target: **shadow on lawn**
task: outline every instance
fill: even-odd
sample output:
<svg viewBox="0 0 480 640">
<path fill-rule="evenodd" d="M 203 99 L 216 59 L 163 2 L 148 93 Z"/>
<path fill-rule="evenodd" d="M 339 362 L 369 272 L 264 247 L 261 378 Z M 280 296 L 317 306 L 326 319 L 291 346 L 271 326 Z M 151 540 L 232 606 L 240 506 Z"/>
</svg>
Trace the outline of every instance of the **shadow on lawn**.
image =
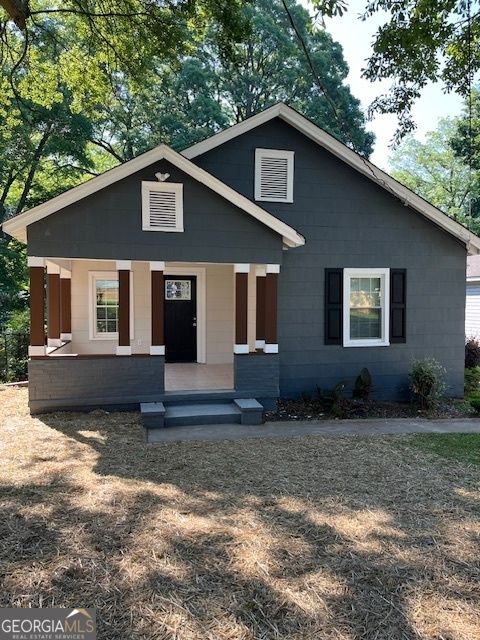
<svg viewBox="0 0 480 640">
<path fill-rule="evenodd" d="M 3 606 L 40 606 L 58 605 L 96 606 L 101 638 L 129 638 L 294 639 L 384 639 L 441 638 L 451 640 L 474 636 L 471 614 L 478 596 L 478 568 L 473 527 L 470 538 L 464 527 L 471 527 L 479 504 L 455 493 L 458 487 L 471 485 L 452 470 L 408 460 L 409 455 L 378 440 L 314 439 L 175 444 L 151 447 L 143 443 L 136 414 L 89 414 L 73 417 L 63 414 L 42 416 L 42 422 L 88 448 L 84 461 L 90 473 L 91 508 L 81 478 L 65 473 L 47 484 L 1 487 L 1 499 L 7 506 L 2 527 Z M 54 567 L 38 578 L 30 570 L 35 564 Z M 108 490 L 108 499 L 101 500 L 95 492 Z M 43 515 L 42 505 L 51 505 Z"/>
</svg>

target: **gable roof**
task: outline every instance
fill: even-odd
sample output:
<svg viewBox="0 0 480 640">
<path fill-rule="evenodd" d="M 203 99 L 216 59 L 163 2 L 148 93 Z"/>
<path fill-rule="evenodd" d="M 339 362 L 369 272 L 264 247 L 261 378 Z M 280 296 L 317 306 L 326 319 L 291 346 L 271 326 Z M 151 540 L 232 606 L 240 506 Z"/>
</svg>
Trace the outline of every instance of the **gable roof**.
<svg viewBox="0 0 480 640">
<path fill-rule="evenodd" d="M 279 118 L 289 124 L 319 145 L 402 201 L 403 204 L 412 208 L 458 239 L 466 245 L 468 252 L 472 255 L 480 253 L 480 238 L 471 232 L 465 227 L 452 219 L 439 209 L 400 183 L 359 154 L 355 152 L 309 120 L 295 110 L 283 103 L 277 103 L 271 107 L 207 139 L 189 147 L 181 153 L 187 158 L 192 159 L 209 151 L 275 118 Z"/>
<path fill-rule="evenodd" d="M 305 245 L 305 238 L 294 229 L 271 214 L 212 175 L 166 145 L 161 145 L 153 149 L 55 197 L 50 200 L 4 222 L 2 226 L 5 232 L 21 241 L 26 243 L 26 230 L 28 226 L 142 169 L 161 160 L 166 160 L 191 177 L 203 184 L 277 233 L 282 236 L 284 244 L 288 247 L 295 247 Z"/>
</svg>

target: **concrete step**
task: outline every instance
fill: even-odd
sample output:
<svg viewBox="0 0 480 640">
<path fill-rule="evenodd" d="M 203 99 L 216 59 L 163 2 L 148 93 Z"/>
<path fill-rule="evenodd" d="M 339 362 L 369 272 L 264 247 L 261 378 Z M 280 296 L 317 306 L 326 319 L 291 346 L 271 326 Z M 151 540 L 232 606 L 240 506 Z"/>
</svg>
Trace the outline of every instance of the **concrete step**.
<svg viewBox="0 0 480 640">
<path fill-rule="evenodd" d="M 166 427 L 193 425 L 218 424 L 232 424 L 241 422 L 241 411 L 233 402 L 211 402 L 209 403 L 173 404 L 167 405 L 164 419 Z"/>
<path fill-rule="evenodd" d="M 142 423 L 147 432 L 147 440 L 151 441 L 148 432 L 165 427 L 175 427 L 205 425 L 232 424 L 258 425 L 263 423 L 263 406 L 256 400 L 252 398 L 225 400 L 192 402 L 186 403 L 159 402 L 141 403 L 141 411 Z"/>
<path fill-rule="evenodd" d="M 240 398 L 233 401 L 236 406 L 241 410 L 241 424 L 250 425 L 256 425 L 263 424 L 263 418 L 264 408 L 255 398 Z"/>
</svg>

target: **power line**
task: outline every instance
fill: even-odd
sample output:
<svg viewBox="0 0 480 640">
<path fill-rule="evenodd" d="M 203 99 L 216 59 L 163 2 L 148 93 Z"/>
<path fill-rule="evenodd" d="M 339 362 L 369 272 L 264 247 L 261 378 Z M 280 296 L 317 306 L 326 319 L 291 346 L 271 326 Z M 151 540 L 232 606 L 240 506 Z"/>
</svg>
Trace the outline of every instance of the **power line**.
<svg viewBox="0 0 480 640">
<path fill-rule="evenodd" d="M 345 137 L 351 145 L 354 151 L 360 153 L 355 143 L 352 139 L 349 131 L 345 129 L 343 121 L 338 111 L 335 103 L 330 96 L 326 87 L 319 75 L 316 69 L 307 46 L 303 37 L 295 22 L 292 14 L 287 4 L 286 0 L 281 0 L 291 26 L 294 31 L 304 53 L 309 67 L 316 82 L 323 94 L 332 111 L 336 121 Z"/>
</svg>

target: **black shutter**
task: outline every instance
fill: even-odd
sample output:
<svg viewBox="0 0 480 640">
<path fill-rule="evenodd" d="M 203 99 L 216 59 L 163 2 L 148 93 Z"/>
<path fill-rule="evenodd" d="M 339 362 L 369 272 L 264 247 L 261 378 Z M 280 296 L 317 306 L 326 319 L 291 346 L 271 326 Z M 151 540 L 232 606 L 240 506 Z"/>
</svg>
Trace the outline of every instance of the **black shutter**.
<svg viewBox="0 0 480 640">
<path fill-rule="evenodd" d="M 406 343 L 406 269 L 390 269 L 390 343 Z"/>
<path fill-rule="evenodd" d="M 343 336 L 343 269 L 325 269 L 325 344 L 330 345 L 337 345 L 342 344 Z"/>
</svg>

